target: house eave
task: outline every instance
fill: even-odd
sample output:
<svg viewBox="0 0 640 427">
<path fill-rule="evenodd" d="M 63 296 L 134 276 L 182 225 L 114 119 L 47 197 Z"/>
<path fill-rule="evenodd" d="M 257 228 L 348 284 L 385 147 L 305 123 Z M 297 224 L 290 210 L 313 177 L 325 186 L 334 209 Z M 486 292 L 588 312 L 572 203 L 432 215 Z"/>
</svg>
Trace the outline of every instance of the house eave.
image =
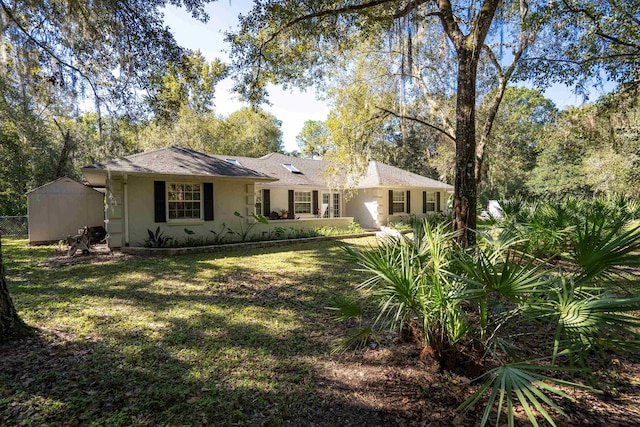
<svg viewBox="0 0 640 427">
<path fill-rule="evenodd" d="M 107 175 L 116 176 L 134 176 L 144 178 L 154 178 L 183 179 L 187 180 L 192 179 L 196 179 L 200 180 L 207 179 L 214 179 L 220 181 L 235 181 L 258 182 L 273 182 L 279 179 L 263 176 L 235 176 L 223 175 L 201 174 L 160 173 L 154 172 L 141 172 L 133 171 L 113 170 L 86 168 L 80 169 L 88 182 L 92 185 L 104 185 L 101 182 L 106 180 Z M 94 179 L 98 177 L 102 178 L 100 183 Z"/>
</svg>

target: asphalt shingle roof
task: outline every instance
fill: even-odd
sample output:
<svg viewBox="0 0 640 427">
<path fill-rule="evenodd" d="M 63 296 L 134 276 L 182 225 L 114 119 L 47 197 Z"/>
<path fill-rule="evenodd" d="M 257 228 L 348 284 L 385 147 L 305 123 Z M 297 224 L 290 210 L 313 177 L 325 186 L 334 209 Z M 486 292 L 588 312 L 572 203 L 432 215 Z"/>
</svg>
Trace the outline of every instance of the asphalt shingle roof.
<svg viewBox="0 0 640 427">
<path fill-rule="evenodd" d="M 81 168 L 85 171 L 105 171 L 130 173 L 153 174 L 184 175 L 228 177 L 265 179 L 269 179 L 269 176 L 246 167 L 234 165 L 228 162 L 207 154 L 174 145 L 169 147 L 136 154 L 104 162 L 97 163 Z"/>
<path fill-rule="evenodd" d="M 453 191 L 454 187 L 445 183 L 413 173 L 399 168 L 375 161 L 370 161 L 367 172 L 363 178 L 358 183 L 357 188 L 390 187 L 406 187 L 429 188 L 440 188 Z"/>
<path fill-rule="evenodd" d="M 277 153 L 271 153 L 260 158 L 214 155 L 220 159 L 236 159 L 241 165 L 262 172 L 279 180 L 270 184 L 270 186 L 296 186 L 327 187 L 328 171 L 331 161 L 292 157 Z M 365 175 L 359 181 L 355 188 L 393 187 L 414 188 L 439 188 L 445 190 L 453 190 L 454 186 L 376 161 L 371 161 Z M 290 164 L 296 167 L 301 173 L 291 173 L 283 164 Z M 332 178 L 342 183 L 344 182 L 344 176 Z"/>
<path fill-rule="evenodd" d="M 205 176 L 249 178 L 268 181 L 277 180 L 268 185 L 273 186 L 286 186 L 329 187 L 327 183 L 329 179 L 335 182 L 344 183 L 346 177 L 340 176 L 330 178 L 328 172 L 331 161 L 292 157 L 279 153 L 271 153 L 259 158 L 236 156 L 210 155 L 175 145 L 168 147 L 132 155 L 109 161 L 93 164 L 82 168 L 85 172 L 104 171 L 131 173 Z M 392 187 L 415 188 L 439 188 L 445 190 L 453 190 L 453 186 L 379 162 L 371 161 L 364 177 L 360 178 L 356 188 Z M 301 173 L 292 173 L 284 164 L 292 164 Z M 236 160 L 237 164 L 232 163 L 227 160 Z"/>
<path fill-rule="evenodd" d="M 278 153 L 271 153 L 259 158 L 215 155 L 213 156 L 223 160 L 230 159 L 237 160 L 241 165 L 261 172 L 279 180 L 269 184 L 271 186 L 298 186 L 321 187 L 327 187 L 327 178 L 326 169 L 328 165 L 327 161 L 293 157 Z M 284 164 L 290 164 L 300 171 L 300 173 L 294 173 L 285 167 Z"/>
</svg>

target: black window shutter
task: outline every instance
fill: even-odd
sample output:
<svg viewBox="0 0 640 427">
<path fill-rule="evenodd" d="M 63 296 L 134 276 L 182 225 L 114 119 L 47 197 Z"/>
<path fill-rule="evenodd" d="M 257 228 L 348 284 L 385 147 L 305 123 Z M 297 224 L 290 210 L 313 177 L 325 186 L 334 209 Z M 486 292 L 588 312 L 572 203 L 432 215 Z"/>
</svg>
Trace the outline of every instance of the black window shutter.
<svg viewBox="0 0 640 427">
<path fill-rule="evenodd" d="M 316 190 L 315 189 L 312 193 L 312 214 L 316 215 L 317 213 L 318 215 L 318 191 Z"/>
<path fill-rule="evenodd" d="M 441 210 L 440 192 L 436 192 L 436 211 L 440 212 Z"/>
<path fill-rule="evenodd" d="M 264 189 L 263 192 L 263 200 L 262 198 L 263 206 L 263 212 L 262 214 L 267 217 L 269 216 L 271 212 L 270 205 L 270 190 L 268 189 Z"/>
<path fill-rule="evenodd" d="M 289 215 L 291 216 L 295 215 L 294 195 L 294 190 L 289 190 L 288 193 L 288 207 Z"/>
<path fill-rule="evenodd" d="M 393 215 L 393 190 L 389 190 L 389 206 L 388 210 L 390 215 Z"/>
<path fill-rule="evenodd" d="M 406 213 L 410 213 L 410 205 L 411 207 L 410 198 L 410 192 L 408 189 L 406 192 Z"/>
<path fill-rule="evenodd" d="M 203 183 L 204 209 L 204 221 L 214 221 L 214 211 L 213 188 L 213 183 Z"/>
<path fill-rule="evenodd" d="M 425 191 L 423 191 L 422 196 L 422 206 L 423 214 L 426 214 L 427 212 L 427 192 Z"/>
<path fill-rule="evenodd" d="M 154 220 L 156 223 L 165 222 L 167 221 L 166 216 L 166 185 L 165 181 L 154 181 Z"/>
</svg>

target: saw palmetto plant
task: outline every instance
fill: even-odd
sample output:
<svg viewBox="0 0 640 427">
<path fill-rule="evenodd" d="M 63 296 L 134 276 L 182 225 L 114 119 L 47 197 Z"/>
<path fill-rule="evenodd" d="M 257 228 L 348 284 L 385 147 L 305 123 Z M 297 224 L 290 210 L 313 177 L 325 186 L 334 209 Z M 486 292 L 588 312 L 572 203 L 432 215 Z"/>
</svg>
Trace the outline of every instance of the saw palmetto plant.
<svg viewBox="0 0 640 427">
<path fill-rule="evenodd" d="M 364 309 L 357 309 L 354 300 L 334 309 L 349 318 L 347 307 L 359 316 L 361 329 L 353 335 L 365 340 L 381 329 L 418 332 L 423 338 L 423 344 L 444 370 L 475 372 L 478 390 L 459 407 L 466 411 L 484 403 L 481 425 L 494 421 L 497 426 L 505 416 L 509 426 L 514 425 L 514 407 L 520 406 L 534 426 L 540 417 L 555 426 L 555 416 L 564 414 L 557 398 L 569 398 L 566 387 L 596 389 L 598 384 L 590 375 L 590 364 L 608 355 L 640 350 L 640 320 L 635 312 L 640 311 L 640 286 L 635 268 L 640 267 L 640 226 L 636 222 L 638 210 L 621 203 L 619 199 L 599 199 L 590 203 L 581 201 L 527 203 L 522 201 L 507 204 L 509 212 L 489 230 L 478 232 L 478 246 L 472 250 L 457 247 L 446 225 L 422 223 L 412 235 L 380 239 L 377 245 L 364 251 L 347 250 L 348 254 L 369 277 L 357 287 L 361 292 L 360 304 L 369 305 L 369 311 L 375 313 L 370 322 L 363 321 Z M 545 251 L 532 251 L 531 242 L 552 242 Z M 544 228 L 556 233 L 541 240 Z"/>
</svg>

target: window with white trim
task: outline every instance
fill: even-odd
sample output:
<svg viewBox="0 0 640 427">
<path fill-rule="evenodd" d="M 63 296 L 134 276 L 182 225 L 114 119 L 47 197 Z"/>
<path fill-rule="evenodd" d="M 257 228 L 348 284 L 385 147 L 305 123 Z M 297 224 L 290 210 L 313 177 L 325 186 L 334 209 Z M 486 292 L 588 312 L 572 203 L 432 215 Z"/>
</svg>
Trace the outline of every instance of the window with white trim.
<svg viewBox="0 0 640 427">
<path fill-rule="evenodd" d="M 295 214 L 300 214 L 311 213 L 312 208 L 311 203 L 311 191 L 294 191 L 294 206 Z"/>
<path fill-rule="evenodd" d="M 393 209 L 393 213 L 404 213 L 405 211 L 405 192 L 403 191 L 393 190 L 392 199 L 393 203 L 392 205 Z"/>
<path fill-rule="evenodd" d="M 189 220 L 202 219 L 202 191 L 201 184 L 172 183 L 168 183 L 167 188 L 167 198 L 168 220 Z"/>
<path fill-rule="evenodd" d="M 426 195 L 426 208 L 427 212 L 435 212 L 436 208 L 436 193 L 434 192 L 427 192 Z"/>
</svg>

